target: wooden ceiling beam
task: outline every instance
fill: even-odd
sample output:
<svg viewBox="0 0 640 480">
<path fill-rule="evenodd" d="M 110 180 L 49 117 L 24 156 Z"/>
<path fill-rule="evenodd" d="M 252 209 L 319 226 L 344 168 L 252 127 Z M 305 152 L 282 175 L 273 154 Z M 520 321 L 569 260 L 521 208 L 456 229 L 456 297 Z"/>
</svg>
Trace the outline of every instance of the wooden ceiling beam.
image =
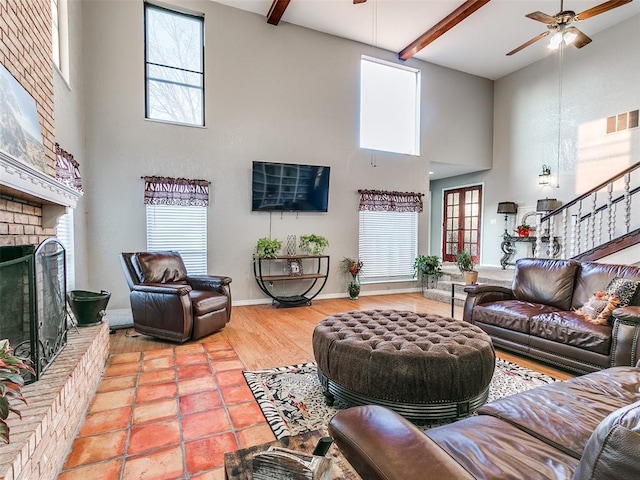
<svg viewBox="0 0 640 480">
<path fill-rule="evenodd" d="M 267 15 L 267 23 L 274 25 L 278 25 L 284 13 L 290 2 L 290 0 L 273 0 L 271 7 Z"/>
<path fill-rule="evenodd" d="M 415 40 L 401 51 L 398 55 L 400 60 L 407 60 L 411 58 L 421 50 L 458 24 L 486 4 L 491 0 L 468 0 Z"/>
</svg>

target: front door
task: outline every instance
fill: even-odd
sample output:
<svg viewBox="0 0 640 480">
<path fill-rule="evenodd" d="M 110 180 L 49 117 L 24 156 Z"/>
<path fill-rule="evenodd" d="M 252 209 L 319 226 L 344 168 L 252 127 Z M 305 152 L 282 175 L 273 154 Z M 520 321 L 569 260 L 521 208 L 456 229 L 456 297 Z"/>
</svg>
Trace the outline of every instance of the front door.
<svg viewBox="0 0 640 480">
<path fill-rule="evenodd" d="M 478 263 L 480 248 L 480 231 L 482 186 L 474 186 L 449 190 L 444 191 L 443 245 L 443 262 L 454 262 L 456 253 L 465 250 L 470 253 L 475 263 Z"/>
</svg>

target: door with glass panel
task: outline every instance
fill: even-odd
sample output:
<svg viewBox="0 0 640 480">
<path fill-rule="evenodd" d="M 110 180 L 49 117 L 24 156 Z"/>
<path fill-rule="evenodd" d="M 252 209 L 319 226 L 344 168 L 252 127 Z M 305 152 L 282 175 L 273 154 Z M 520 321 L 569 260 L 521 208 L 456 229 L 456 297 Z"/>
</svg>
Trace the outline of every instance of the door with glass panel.
<svg viewBox="0 0 640 480">
<path fill-rule="evenodd" d="M 454 262 L 456 253 L 465 250 L 470 253 L 475 263 L 479 261 L 482 187 L 478 185 L 444 191 L 443 245 L 443 262 Z"/>
</svg>

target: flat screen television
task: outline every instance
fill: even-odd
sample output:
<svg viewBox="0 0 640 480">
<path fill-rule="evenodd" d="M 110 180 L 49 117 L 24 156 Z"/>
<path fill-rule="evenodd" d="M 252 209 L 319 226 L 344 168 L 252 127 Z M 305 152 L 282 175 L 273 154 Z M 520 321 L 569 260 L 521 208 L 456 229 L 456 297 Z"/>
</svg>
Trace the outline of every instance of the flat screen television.
<svg viewBox="0 0 640 480">
<path fill-rule="evenodd" d="M 252 174 L 252 211 L 293 211 L 328 212 L 328 202 L 330 167 L 326 166 L 291 164 L 253 161 Z"/>
</svg>

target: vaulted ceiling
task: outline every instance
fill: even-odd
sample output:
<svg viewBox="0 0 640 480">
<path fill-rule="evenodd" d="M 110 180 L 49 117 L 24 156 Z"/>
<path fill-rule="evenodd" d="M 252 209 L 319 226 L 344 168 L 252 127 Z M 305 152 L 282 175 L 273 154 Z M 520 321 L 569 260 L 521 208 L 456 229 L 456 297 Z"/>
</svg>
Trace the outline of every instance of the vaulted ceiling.
<svg viewBox="0 0 640 480">
<path fill-rule="evenodd" d="M 425 61 L 490 79 L 497 79 L 553 53 L 548 47 L 548 38 L 543 38 L 510 56 L 506 54 L 548 30 L 541 15 L 537 20 L 524 16 L 537 11 L 552 16 L 560 12 L 560 0 L 355 0 L 243 0 L 214 0 L 220 3 L 262 15 L 277 28 L 284 22 L 290 23 L 396 52 L 405 59 L 412 56 Z M 606 11 L 573 24 L 592 39 L 597 33 L 640 13 L 640 1 L 614 0 L 615 4 L 607 4 Z M 603 4 L 607 0 L 565 0 L 563 10 L 579 13 Z M 607 9 L 618 4 L 617 8 Z"/>
</svg>

